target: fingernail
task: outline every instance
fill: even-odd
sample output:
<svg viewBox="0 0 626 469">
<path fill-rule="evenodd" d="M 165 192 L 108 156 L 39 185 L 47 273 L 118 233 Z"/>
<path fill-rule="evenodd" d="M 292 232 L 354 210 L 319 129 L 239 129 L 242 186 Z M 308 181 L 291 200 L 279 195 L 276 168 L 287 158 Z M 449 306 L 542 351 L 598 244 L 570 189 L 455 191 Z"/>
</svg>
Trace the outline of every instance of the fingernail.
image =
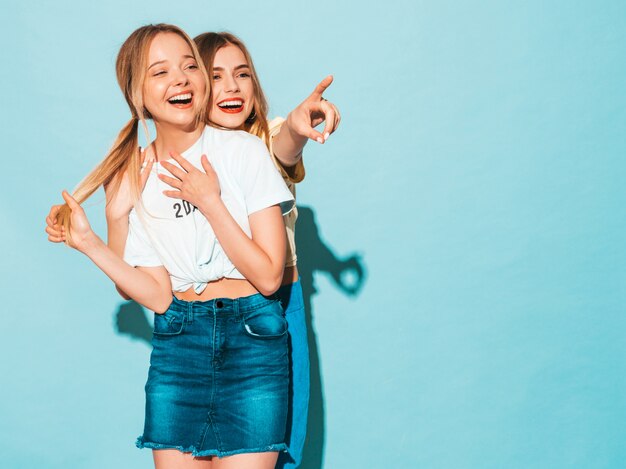
<svg viewBox="0 0 626 469">
<path fill-rule="evenodd" d="M 331 135 L 327 132 L 326 134 L 325 132 L 324 138 L 326 141 L 329 137 Z"/>
<path fill-rule="evenodd" d="M 316 140 L 318 143 L 323 144 L 324 142 L 322 138 L 320 137 L 319 136 Z"/>
</svg>

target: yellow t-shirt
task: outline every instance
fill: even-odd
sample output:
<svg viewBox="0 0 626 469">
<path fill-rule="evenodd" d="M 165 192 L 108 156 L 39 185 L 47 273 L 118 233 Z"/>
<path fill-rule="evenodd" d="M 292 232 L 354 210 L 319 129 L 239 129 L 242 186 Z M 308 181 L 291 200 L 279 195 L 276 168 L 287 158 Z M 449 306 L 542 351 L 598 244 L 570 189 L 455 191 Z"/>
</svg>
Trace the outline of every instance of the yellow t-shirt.
<svg viewBox="0 0 626 469">
<path fill-rule="evenodd" d="M 292 167 L 284 167 L 274 154 L 272 146 L 274 136 L 278 134 L 285 119 L 280 117 L 276 117 L 269 122 L 269 151 L 272 157 L 273 162 L 280 172 L 288 188 L 296 199 L 296 189 L 295 184 L 301 182 L 305 176 L 305 168 L 301 157 L 296 165 Z M 292 211 L 283 216 L 286 229 L 287 239 L 287 251 L 285 267 L 291 267 L 296 265 L 297 259 L 295 241 L 295 226 L 298 214 L 296 205 Z"/>
</svg>

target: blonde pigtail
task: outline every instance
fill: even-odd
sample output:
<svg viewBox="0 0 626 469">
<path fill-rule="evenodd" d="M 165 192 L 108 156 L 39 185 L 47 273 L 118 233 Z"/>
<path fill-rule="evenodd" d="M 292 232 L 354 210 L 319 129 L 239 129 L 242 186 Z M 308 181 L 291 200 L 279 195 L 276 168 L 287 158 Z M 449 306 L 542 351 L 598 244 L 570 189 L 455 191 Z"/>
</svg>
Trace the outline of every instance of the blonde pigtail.
<svg viewBox="0 0 626 469">
<path fill-rule="evenodd" d="M 84 180 L 79 184 L 72 195 L 80 205 L 86 200 L 101 186 L 107 186 L 111 183 L 118 184 L 117 175 L 123 174 L 129 167 L 136 170 L 130 170 L 131 184 L 135 198 L 139 196 L 139 177 L 140 159 L 138 147 L 138 119 L 133 117 L 120 132 L 110 151 L 100 164 L 86 176 Z M 58 222 L 65 228 L 67 242 L 71 243 L 71 211 L 65 203 L 61 208 L 57 217 Z"/>
</svg>

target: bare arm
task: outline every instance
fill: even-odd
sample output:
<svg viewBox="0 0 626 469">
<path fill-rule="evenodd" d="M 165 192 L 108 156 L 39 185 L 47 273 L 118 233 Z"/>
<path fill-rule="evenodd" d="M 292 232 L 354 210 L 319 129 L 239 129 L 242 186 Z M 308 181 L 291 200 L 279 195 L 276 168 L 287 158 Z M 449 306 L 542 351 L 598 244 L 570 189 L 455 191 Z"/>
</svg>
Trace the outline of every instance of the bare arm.
<svg viewBox="0 0 626 469">
<path fill-rule="evenodd" d="M 115 219 L 110 219 L 107 216 L 107 243 L 109 248 L 119 257 L 123 259 L 126 241 L 128 235 L 129 225 L 129 220 L 127 215 L 125 218 Z M 124 299 L 128 300 L 132 298 L 116 283 L 115 284 L 116 290 Z"/>
<path fill-rule="evenodd" d="M 286 240 L 285 229 L 281 211 L 279 205 L 272 206 L 254 213 L 249 216 L 252 238 L 248 237 L 230 214 L 220 198 L 208 201 L 204 207 L 198 207 L 208 220 L 226 254 L 241 274 L 247 279 L 264 295 L 269 295 L 275 292 L 280 286 L 283 274 L 286 252 Z"/>
<path fill-rule="evenodd" d="M 107 235 L 108 246 L 121 260 L 123 257 L 129 226 L 128 214 L 124 217 L 118 219 L 109 217 L 109 213 L 107 211 Z M 46 218 L 46 231 L 48 234 L 48 240 L 56 243 L 67 242 L 62 228 L 57 221 L 57 216 L 62 205 L 53 205 L 49 214 Z M 132 298 L 122 290 L 117 283 L 115 286 L 119 294 L 127 300 Z"/>
<path fill-rule="evenodd" d="M 129 220 L 128 216 L 118 219 L 112 219 L 107 216 L 107 245 L 113 252 L 121 258 L 123 258 L 124 254 L 125 246 L 128 235 L 129 227 Z"/>
<path fill-rule="evenodd" d="M 252 238 L 249 238 L 232 216 L 220 197 L 218 178 L 204 154 L 201 160 L 205 172 L 200 171 L 178 154 L 172 151 L 171 156 L 181 165 L 181 169 L 167 162 L 160 163 L 175 177 L 170 177 L 163 174 L 158 175 L 160 179 L 177 190 L 163 191 L 166 196 L 185 200 L 195 205 L 208 220 L 226 254 L 240 273 L 262 294 L 267 295 L 274 293 L 279 287 L 282 278 L 286 253 L 286 236 L 281 211 L 278 206 L 272 206 L 249 215 Z"/>
<path fill-rule="evenodd" d="M 336 106 L 322 97 L 323 93 L 333 81 L 333 76 L 328 76 L 318 84 L 312 94 L 310 95 L 288 115 L 278 134 L 273 137 L 272 147 L 274 155 L 284 166 L 291 167 L 297 164 L 301 157 L 302 151 L 309 138 L 322 144 L 326 142 L 331 134 L 337 129 L 341 118 Z M 323 133 L 316 131 L 314 127 L 325 121 L 326 123 Z"/>
<path fill-rule="evenodd" d="M 117 285 L 131 298 L 147 308 L 159 313 L 165 312 L 172 300 L 172 292 L 170 278 L 164 267 L 142 267 L 134 268 L 128 264 L 96 235 L 91 228 L 83 209 L 70 194 L 64 191 L 63 197 L 71 210 L 71 221 L 72 225 L 69 245 L 87 256 Z"/>
<path fill-rule="evenodd" d="M 120 179 L 111 183 L 105 187 L 106 202 L 107 242 L 109 248 L 122 259 L 128 234 L 129 224 L 129 214 L 133 206 L 130 184 L 128 175 L 126 172 Z M 46 229 L 49 241 L 57 243 L 66 241 L 62 229 L 57 222 L 57 216 L 62 205 L 53 205 L 46 219 Z M 144 163 L 140 173 L 140 180 L 141 188 L 144 188 L 154 162 L 154 157 L 151 153 L 148 157 L 145 152 L 142 159 Z M 129 300 L 130 296 L 123 291 L 117 283 L 115 288 L 123 298 Z"/>
</svg>

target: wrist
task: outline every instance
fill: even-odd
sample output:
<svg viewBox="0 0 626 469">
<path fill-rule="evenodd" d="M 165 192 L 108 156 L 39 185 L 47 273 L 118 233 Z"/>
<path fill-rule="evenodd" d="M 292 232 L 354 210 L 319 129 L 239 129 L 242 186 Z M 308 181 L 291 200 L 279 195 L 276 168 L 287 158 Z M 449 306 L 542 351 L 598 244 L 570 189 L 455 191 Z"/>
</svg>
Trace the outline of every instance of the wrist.
<svg viewBox="0 0 626 469">
<path fill-rule="evenodd" d="M 308 141 L 308 136 L 304 136 L 297 132 L 292 124 L 291 113 L 283 124 L 278 134 L 273 137 L 272 147 L 273 156 L 278 159 L 282 165 L 288 167 L 295 166 L 301 158 L 303 149 Z"/>
<path fill-rule="evenodd" d="M 76 244 L 76 249 L 90 257 L 104 244 L 100 238 L 91 230 L 81 239 L 81 241 Z"/>
<path fill-rule="evenodd" d="M 206 218 L 210 221 L 214 216 L 219 216 L 220 210 L 224 206 L 223 202 L 221 198 L 217 193 L 212 195 L 207 195 L 203 198 L 201 202 L 197 207 Z"/>
<path fill-rule="evenodd" d="M 297 131 L 293 121 L 294 119 L 293 115 L 293 111 L 288 114 L 283 127 L 287 132 L 289 138 L 295 142 L 305 142 L 308 140 L 308 136 L 304 135 Z"/>
</svg>

